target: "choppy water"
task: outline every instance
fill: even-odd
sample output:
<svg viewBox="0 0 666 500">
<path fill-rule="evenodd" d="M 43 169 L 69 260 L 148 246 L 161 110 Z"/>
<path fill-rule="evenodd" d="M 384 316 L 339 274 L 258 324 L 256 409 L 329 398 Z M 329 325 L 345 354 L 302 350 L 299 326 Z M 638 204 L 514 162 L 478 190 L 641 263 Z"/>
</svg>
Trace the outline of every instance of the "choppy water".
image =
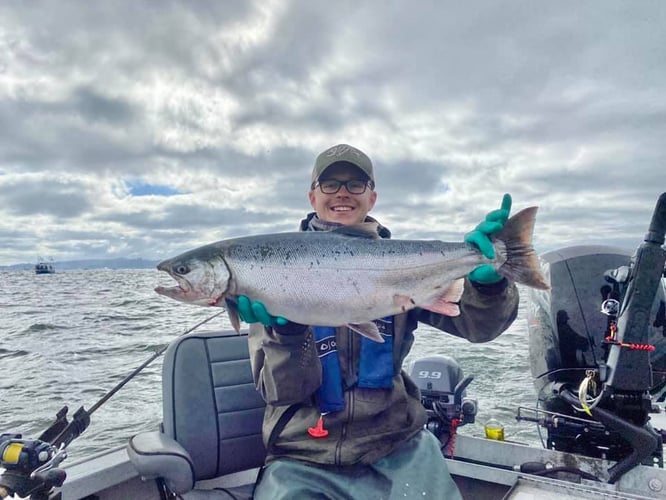
<svg viewBox="0 0 666 500">
<path fill-rule="evenodd" d="M 48 275 L 36 275 L 32 272 L 0 272 L 0 433 L 15 432 L 35 438 L 48 426 L 58 410 L 67 404 L 70 416 L 81 406 L 89 409 L 121 380 L 160 348 L 200 321 L 216 313 L 217 309 L 182 304 L 158 295 L 153 290 L 157 284 L 172 285 L 170 277 L 153 270 L 80 270 Z M 488 344 L 473 344 L 427 327 L 421 327 L 417 333 L 417 340 L 407 361 L 420 356 L 443 354 L 457 358 L 466 375 L 472 374 L 476 377 L 467 390 L 468 396 L 476 398 L 479 404 L 477 423 L 460 428 L 463 433 L 483 435 L 483 422 L 495 417 L 505 424 L 507 439 L 536 444 L 538 440 L 534 424 L 515 422 L 515 416 L 518 405 L 534 407 L 535 395 L 529 372 L 526 319 L 523 299 L 518 318 L 502 336 Z M 133 433 L 156 429 L 161 419 L 161 356 L 92 414 L 89 428 L 70 445 L 68 463 L 112 446 L 123 445 Z M 220 315 L 200 329 L 229 329 L 230 325 L 225 315 Z"/>
</svg>

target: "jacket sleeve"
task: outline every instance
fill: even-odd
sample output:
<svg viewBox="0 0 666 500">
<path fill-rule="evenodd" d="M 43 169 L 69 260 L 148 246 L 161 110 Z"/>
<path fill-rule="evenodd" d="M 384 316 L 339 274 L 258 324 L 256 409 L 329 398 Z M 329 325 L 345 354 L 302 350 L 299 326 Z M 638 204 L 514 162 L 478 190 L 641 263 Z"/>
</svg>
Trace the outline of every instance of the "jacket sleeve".
<svg viewBox="0 0 666 500">
<path fill-rule="evenodd" d="M 256 322 L 250 326 L 249 335 L 249 346 L 254 382 L 266 403 L 278 406 L 292 404 L 303 401 L 311 396 L 321 384 L 322 379 L 321 366 L 318 358 L 311 328 L 302 326 L 287 333 L 279 333 L 273 328 L 266 328 Z"/>
<path fill-rule="evenodd" d="M 511 325 L 517 316 L 519 297 L 518 289 L 515 284 L 505 279 L 497 284 L 491 285 L 482 285 L 473 283 L 465 278 L 464 291 L 459 304 L 461 315 L 454 317 L 446 316 L 423 309 L 416 309 L 417 320 L 430 325 L 438 329 L 466 339 L 472 343 L 487 342 L 497 337 Z"/>
</svg>

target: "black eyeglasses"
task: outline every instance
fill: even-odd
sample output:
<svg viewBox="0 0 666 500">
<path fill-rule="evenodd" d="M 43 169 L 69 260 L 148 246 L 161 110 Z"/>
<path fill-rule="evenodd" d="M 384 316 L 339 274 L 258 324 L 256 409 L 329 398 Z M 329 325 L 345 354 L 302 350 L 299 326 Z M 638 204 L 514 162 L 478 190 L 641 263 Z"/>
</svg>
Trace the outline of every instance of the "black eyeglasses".
<svg viewBox="0 0 666 500">
<path fill-rule="evenodd" d="M 315 182 L 310 187 L 313 190 L 319 187 L 323 194 L 335 194 L 340 190 L 343 185 L 346 189 L 350 194 L 363 194 L 369 186 L 371 190 L 375 187 L 373 181 L 369 180 L 367 181 L 354 179 L 345 181 L 342 181 L 334 179 L 329 179 L 321 181 Z"/>
</svg>

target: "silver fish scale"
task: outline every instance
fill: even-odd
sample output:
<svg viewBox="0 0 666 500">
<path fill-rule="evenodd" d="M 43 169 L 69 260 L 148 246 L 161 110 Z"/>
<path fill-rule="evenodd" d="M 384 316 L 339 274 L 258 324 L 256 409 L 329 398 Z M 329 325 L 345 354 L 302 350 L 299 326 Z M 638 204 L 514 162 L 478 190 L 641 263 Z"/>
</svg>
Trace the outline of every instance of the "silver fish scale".
<svg viewBox="0 0 666 500">
<path fill-rule="evenodd" d="M 411 298 L 415 305 L 427 305 L 456 279 L 464 276 L 480 263 L 491 262 L 465 244 L 434 241 L 385 240 L 353 237 L 329 232 L 287 233 L 226 240 L 222 256 L 232 275 L 228 290 L 229 295 L 246 295 L 263 303 L 271 314 L 284 317 L 299 323 L 335 326 L 350 323 L 361 323 L 401 312 L 404 306 L 393 298 L 397 295 Z"/>
</svg>

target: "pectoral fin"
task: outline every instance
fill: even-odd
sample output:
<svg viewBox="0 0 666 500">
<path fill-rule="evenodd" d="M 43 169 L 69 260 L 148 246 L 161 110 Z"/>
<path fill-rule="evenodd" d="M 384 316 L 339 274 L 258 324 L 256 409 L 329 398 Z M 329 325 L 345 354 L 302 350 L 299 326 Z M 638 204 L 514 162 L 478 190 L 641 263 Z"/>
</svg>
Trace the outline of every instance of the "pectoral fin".
<svg viewBox="0 0 666 500">
<path fill-rule="evenodd" d="M 232 326 L 235 331 L 240 334 L 241 325 L 240 322 L 240 317 L 238 313 L 237 306 L 235 303 L 228 299 L 225 301 L 227 313 Z"/>
<path fill-rule="evenodd" d="M 384 339 L 382 337 L 375 323 L 371 322 L 359 324 L 348 324 L 347 327 L 356 332 L 376 342 L 380 343 L 384 343 Z"/>
</svg>

